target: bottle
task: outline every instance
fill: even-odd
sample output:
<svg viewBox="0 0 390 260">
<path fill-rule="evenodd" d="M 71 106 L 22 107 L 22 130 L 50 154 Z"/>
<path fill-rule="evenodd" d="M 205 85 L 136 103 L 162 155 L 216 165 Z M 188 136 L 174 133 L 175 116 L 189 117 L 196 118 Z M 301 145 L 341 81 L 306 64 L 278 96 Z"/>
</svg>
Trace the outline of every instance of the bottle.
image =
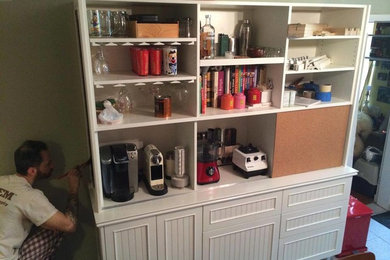
<svg viewBox="0 0 390 260">
<path fill-rule="evenodd" d="M 240 28 L 239 44 L 240 52 L 239 54 L 242 56 L 247 56 L 247 52 L 251 35 L 251 25 L 249 20 L 247 19 L 245 19 Z"/>
<path fill-rule="evenodd" d="M 211 24 L 211 16 L 209 15 L 205 15 L 206 21 L 205 25 L 201 28 L 201 58 L 207 59 L 211 59 L 214 58 L 215 54 L 214 55 L 215 49 L 215 30 L 213 26 Z"/>
</svg>

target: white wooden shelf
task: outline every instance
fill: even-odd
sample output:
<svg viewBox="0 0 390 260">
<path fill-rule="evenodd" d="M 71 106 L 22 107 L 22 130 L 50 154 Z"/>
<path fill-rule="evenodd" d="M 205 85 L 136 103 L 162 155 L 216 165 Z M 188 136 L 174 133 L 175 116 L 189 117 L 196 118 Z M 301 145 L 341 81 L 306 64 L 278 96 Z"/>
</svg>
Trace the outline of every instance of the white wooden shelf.
<svg viewBox="0 0 390 260">
<path fill-rule="evenodd" d="M 332 96 L 331 101 L 327 102 L 323 102 L 316 104 L 308 106 L 304 106 L 298 105 L 287 106 L 283 107 L 283 111 L 290 111 L 308 109 L 319 108 L 330 107 L 339 106 L 350 105 L 352 104 L 351 101 L 335 97 Z"/>
<path fill-rule="evenodd" d="M 107 209 L 115 207 L 128 205 L 132 205 L 149 201 L 159 199 L 160 197 L 161 196 L 156 196 L 150 195 L 150 194 L 147 190 L 143 181 L 139 181 L 139 187 L 138 191 L 134 193 L 134 198 L 129 201 L 118 203 L 120 202 L 115 202 L 108 198 L 104 198 L 103 202 L 104 204 L 103 208 Z M 170 180 L 165 180 L 166 183 L 168 187 L 168 193 L 163 196 L 165 198 L 169 198 L 173 199 L 172 197 L 179 195 L 181 195 L 192 192 L 194 191 L 189 187 L 182 188 L 182 189 L 174 187 L 170 184 Z"/>
<path fill-rule="evenodd" d="M 158 82 L 183 83 L 187 82 L 192 83 L 196 80 L 197 77 L 189 74 L 180 72 L 174 76 L 164 75 L 152 76 L 154 75 L 146 76 L 141 76 L 129 71 L 124 72 L 112 72 L 105 74 L 98 75 L 94 74 L 94 85 L 97 86 L 106 85 L 125 84 L 129 84 L 133 83 L 142 85 L 142 83 L 154 83 Z"/>
<path fill-rule="evenodd" d="M 196 120 L 196 117 L 190 115 L 178 113 L 179 112 L 172 111 L 172 116 L 168 118 L 159 118 L 154 116 L 154 106 L 148 107 L 139 107 L 135 108 L 133 112 L 124 114 L 123 121 L 122 123 L 118 124 L 109 125 L 101 124 L 100 123 L 96 125 L 95 131 L 99 132 L 100 131 L 116 130 L 123 129 L 141 127 L 172 124 L 188 122 L 192 122 Z"/>
<path fill-rule="evenodd" d="M 285 74 L 304 74 L 319 73 L 334 72 L 349 71 L 353 71 L 355 68 L 351 66 L 345 66 L 332 64 L 324 69 L 318 70 L 302 70 L 298 71 L 290 70 L 286 70 Z"/>
<path fill-rule="evenodd" d="M 219 119 L 226 118 L 239 117 L 257 115 L 262 114 L 266 114 L 275 113 L 279 111 L 279 109 L 274 107 L 265 107 L 251 108 L 239 109 L 225 110 L 218 108 L 207 107 L 206 109 L 206 113 L 205 114 L 201 114 L 198 120 L 204 120 Z"/>
<path fill-rule="evenodd" d="M 91 46 L 102 46 L 100 45 L 109 46 L 147 46 L 180 45 L 194 45 L 197 39 L 195 38 L 119 38 L 107 37 L 105 38 L 97 37 L 95 38 L 90 38 L 90 42 Z"/>
<path fill-rule="evenodd" d="M 200 65 L 201 67 L 214 66 L 222 66 L 243 65 L 251 65 L 270 64 L 283 64 L 284 62 L 284 57 L 274 57 L 252 58 L 243 58 L 229 59 L 222 57 L 217 57 L 213 59 L 201 59 L 200 61 Z"/>
<path fill-rule="evenodd" d="M 301 37 L 289 37 L 288 39 L 292 41 L 297 41 L 304 40 L 302 41 L 309 40 L 335 40 L 339 39 L 343 40 L 350 39 L 360 39 L 360 35 L 344 36 L 346 35 L 338 35 L 334 36 L 319 36 Z"/>
</svg>

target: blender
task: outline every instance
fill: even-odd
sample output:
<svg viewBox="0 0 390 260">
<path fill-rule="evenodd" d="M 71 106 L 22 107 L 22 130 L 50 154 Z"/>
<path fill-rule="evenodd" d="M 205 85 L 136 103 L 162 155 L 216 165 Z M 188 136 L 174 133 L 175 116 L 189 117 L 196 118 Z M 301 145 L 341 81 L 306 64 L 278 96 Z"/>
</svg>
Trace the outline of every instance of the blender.
<svg viewBox="0 0 390 260">
<path fill-rule="evenodd" d="M 217 164 L 218 156 L 218 143 L 205 139 L 198 139 L 197 146 L 197 184 L 205 184 L 219 182 L 220 176 Z"/>
</svg>

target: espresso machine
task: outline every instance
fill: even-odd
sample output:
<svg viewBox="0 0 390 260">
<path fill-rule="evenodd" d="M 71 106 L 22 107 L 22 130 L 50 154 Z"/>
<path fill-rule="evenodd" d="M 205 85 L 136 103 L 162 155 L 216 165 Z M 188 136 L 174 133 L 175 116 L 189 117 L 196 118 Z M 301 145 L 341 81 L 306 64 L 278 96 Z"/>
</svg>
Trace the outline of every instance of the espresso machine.
<svg viewBox="0 0 390 260">
<path fill-rule="evenodd" d="M 100 153 L 101 169 L 103 193 L 105 197 L 117 202 L 122 202 L 130 200 L 134 197 L 134 192 L 138 191 L 138 154 L 136 145 L 131 143 L 127 143 L 125 144 L 117 144 L 104 146 L 100 147 Z"/>
<path fill-rule="evenodd" d="M 168 190 L 167 186 L 164 181 L 164 166 L 163 157 L 162 153 L 158 150 L 156 146 L 152 144 L 148 144 L 144 149 L 144 170 L 143 168 L 145 185 L 151 195 L 162 195 L 166 194 Z"/>
</svg>

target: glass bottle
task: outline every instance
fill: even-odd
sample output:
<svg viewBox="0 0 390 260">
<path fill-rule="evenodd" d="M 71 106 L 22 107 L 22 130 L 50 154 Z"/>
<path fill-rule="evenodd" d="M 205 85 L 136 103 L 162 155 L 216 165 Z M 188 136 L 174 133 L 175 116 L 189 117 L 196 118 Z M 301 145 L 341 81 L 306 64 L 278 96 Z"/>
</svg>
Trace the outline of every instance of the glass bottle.
<svg viewBox="0 0 390 260">
<path fill-rule="evenodd" d="M 214 55 L 215 47 L 215 30 L 213 26 L 211 24 L 211 15 L 205 15 L 206 21 L 205 25 L 201 28 L 201 58 L 208 59 L 210 59 L 214 58 L 215 54 Z"/>
<path fill-rule="evenodd" d="M 239 41 L 240 55 L 243 56 L 247 56 L 247 52 L 249 45 L 251 34 L 251 25 L 249 20 L 247 19 L 246 18 L 242 24 L 241 23 Z"/>
</svg>

